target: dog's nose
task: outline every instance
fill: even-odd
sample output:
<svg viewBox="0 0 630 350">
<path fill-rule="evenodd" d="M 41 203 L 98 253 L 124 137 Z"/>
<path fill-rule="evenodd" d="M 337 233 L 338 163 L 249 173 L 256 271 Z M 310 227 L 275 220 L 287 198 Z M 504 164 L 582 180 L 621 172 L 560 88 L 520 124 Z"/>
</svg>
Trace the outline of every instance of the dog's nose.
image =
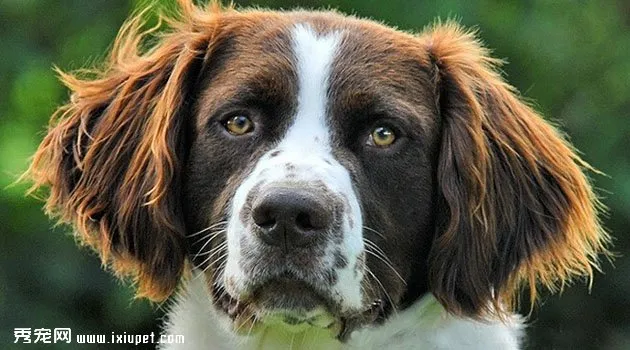
<svg viewBox="0 0 630 350">
<path fill-rule="evenodd" d="M 303 247 L 313 243 L 315 239 L 332 226 L 333 215 L 331 206 L 326 203 L 324 199 L 312 192 L 304 189 L 288 188 L 275 188 L 263 194 L 254 201 L 252 208 L 252 218 L 255 225 L 260 229 L 256 231 L 262 240 L 267 244 L 281 247 L 286 250 L 296 247 Z"/>
</svg>

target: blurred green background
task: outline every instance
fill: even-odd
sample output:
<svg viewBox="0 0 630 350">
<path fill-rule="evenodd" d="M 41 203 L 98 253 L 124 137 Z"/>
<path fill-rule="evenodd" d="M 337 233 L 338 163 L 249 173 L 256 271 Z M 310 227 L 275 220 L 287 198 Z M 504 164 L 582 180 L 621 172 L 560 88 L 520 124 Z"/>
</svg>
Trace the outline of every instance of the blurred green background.
<svg viewBox="0 0 630 350">
<path fill-rule="evenodd" d="M 133 299 L 132 290 L 101 270 L 97 257 L 85 249 L 78 249 L 67 229 L 55 228 L 42 212 L 40 202 L 24 197 L 25 185 L 9 186 L 27 166 L 29 157 L 37 147 L 50 114 L 68 98 L 68 93 L 57 80 L 52 69 L 54 64 L 67 71 L 87 66 L 103 58 L 119 27 L 130 12 L 147 2 L 122 0 L 0 0 L 0 348 L 14 347 L 13 329 L 17 327 L 46 328 L 71 327 L 75 333 L 109 334 L 113 332 L 144 334 L 157 330 L 164 307 Z M 615 250 L 623 256 L 630 244 L 630 140 L 630 4 L 627 0 L 591 1 L 528 1 L 452 0 L 438 1 L 388 0 L 272 1 L 261 0 L 257 2 L 235 1 L 240 5 L 258 5 L 275 8 L 307 7 L 312 8 L 337 8 L 345 12 L 374 18 L 406 30 L 419 30 L 437 16 L 459 18 L 465 25 L 478 27 L 484 40 L 496 56 L 510 61 L 504 69 L 508 79 L 546 116 L 561 125 L 585 159 L 609 176 L 591 175 L 611 213 L 603 221 L 616 238 Z M 528 349 L 630 349 L 630 259 L 622 256 L 613 264 L 603 263 L 604 273 L 597 274 L 591 293 L 583 282 L 565 290 L 562 297 L 545 295 L 541 306 L 533 314 L 528 330 Z"/>
</svg>

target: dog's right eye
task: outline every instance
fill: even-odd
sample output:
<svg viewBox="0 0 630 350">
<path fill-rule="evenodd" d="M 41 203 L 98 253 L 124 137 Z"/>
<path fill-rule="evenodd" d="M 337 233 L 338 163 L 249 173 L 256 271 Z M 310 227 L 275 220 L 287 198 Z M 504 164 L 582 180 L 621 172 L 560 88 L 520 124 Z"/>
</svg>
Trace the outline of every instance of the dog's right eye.
<svg viewBox="0 0 630 350">
<path fill-rule="evenodd" d="M 223 124 L 226 130 L 232 134 L 238 136 L 246 134 L 254 130 L 254 124 L 248 116 L 244 115 L 236 115 L 227 119 Z"/>
<path fill-rule="evenodd" d="M 393 129 L 386 126 L 376 126 L 372 131 L 369 137 L 368 144 L 376 147 L 385 148 L 391 146 L 396 140 L 396 134 Z"/>
</svg>

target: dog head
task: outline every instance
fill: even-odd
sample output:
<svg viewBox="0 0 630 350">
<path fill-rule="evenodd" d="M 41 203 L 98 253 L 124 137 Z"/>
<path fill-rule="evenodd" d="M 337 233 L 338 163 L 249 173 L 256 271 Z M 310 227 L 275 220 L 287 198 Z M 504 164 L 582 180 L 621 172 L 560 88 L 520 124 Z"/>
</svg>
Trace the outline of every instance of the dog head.
<svg viewBox="0 0 630 350">
<path fill-rule="evenodd" d="M 117 274 L 134 276 L 139 294 L 158 301 L 171 295 L 190 264 L 202 271 L 215 306 L 235 325 L 280 323 L 329 327 L 378 322 L 395 309 L 404 308 L 431 291 L 450 313 L 473 317 L 502 317 L 522 284 L 527 284 L 534 300 L 538 284 L 555 291 L 576 276 L 589 276 L 608 239 L 597 219 L 598 203 L 582 170 L 587 167 L 558 132 L 522 101 L 497 72 L 498 61 L 490 57 L 472 33 L 451 22 L 434 24 L 418 35 L 405 34 L 370 21 L 324 12 L 234 11 L 214 4 L 203 10 L 181 0 L 182 18 L 170 21 L 172 29 L 147 51 L 138 50 L 146 36 L 138 16 L 123 27 L 105 68 L 89 76 L 60 73 L 73 95 L 70 102 L 58 110 L 28 172 L 38 186 L 50 187 L 47 211 L 74 226 L 81 241 L 96 249 Z"/>
</svg>

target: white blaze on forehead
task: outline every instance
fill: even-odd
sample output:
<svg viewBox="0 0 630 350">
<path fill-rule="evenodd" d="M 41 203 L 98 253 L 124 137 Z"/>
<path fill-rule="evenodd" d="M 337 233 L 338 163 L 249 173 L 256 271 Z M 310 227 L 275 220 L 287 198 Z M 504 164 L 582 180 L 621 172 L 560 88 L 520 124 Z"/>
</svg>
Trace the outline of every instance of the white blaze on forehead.
<svg viewBox="0 0 630 350">
<path fill-rule="evenodd" d="M 297 105 L 297 112 L 292 126 L 282 141 L 280 147 L 290 145 L 293 150 L 297 147 L 310 152 L 314 151 L 313 146 L 322 151 L 330 151 L 329 132 L 326 123 L 326 115 L 328 87 L 328 79 L 340 38 L 340 34 L 336 32 L 319 35 L 308 24 L 298 24 L 292 29 L 293 49 L 297 65 L 298 88 Z"/>
<path fill-rule="evenodd" d="M 312 256 L 318 260 L 321 271 L 313 271 L 314 276 L 333 268 L 339 277 L 334 285 L 328 287 L 332 297 L 339 301 L 343 309 L 357 310 L 362 307 L 361 283 L 364 272 L 355 273 L 356 262 L 364 247 L 362 239 L 362 216 L 360 207 L 348 170 L 335 159 L 331 142 L 332 131 L 327 122 L 328 91 L 331 69 L 342 36 L 341 32 L 318 33 L 308 24 L 297 24 L 291 29 L 292 47 L 295 64 L 298 87 L 296 112 L 286 133 L 274 148 L 261 157 L 252 171 L 238 188 L 232 200 L 227 231 L 228 250 L 225 277 L 230 279 L 231 283 L 226 285 L 228 293 L 246 289 L 249 280 L 257 278 L 241 268 L 242 259 L 251 259 L 263 243 L 248 231 L 248 222 L 240 219 L 241 210 L 245 207 L 251 191 L 257 186 L 263 191 L 275 184 L 285 184 L 293 182 L 306 186 L 317 183 L 324 184 L 327 190 L 345 204 L 339 214 L 343 217 L 340 229 L 341 240 L 337 242 L 330 240 L 322 256 Z M 349 262 L 343 267 L 335 266 L 335 257 L 339 253 Z M 248 246 L 246 255 L 241 250 L 244 243 Z"/>
<path fill-rule="evenodd" d="M 345 221 L 342 228 L 343 234 L 343 243 L 337 247 L 329 247 L 326 265 L 333 265 L 332 250 L 341 248 L 344 256 L 349 262 L 348 266 L 335 269 L 338 276 L 337 283 L 332 287 L 336 295 L 340 297 L 344 306 L 358 308 L 361 304 L 361 285 L 362 273 L 357 276 L 353 271 L 358 255 L 363 251 L 362 232 L 362 216 L 348 171 L 333 158 L 331 142 L 331 130 L 326 120 L 327 116 L 329 80 L 331 69 L 341 38 L 341 33 L 337 32 L 318 34 L 308 24 L 297 24 L 292 31 L 293 39 L 293 49 L 297 65 L 298 88 L 297 105 L 295 120 L 278 146 L 286 153 L 274 161 L 283 162 L 289 161 L 297 165 L 298 171 L 297 176 L 307 180 L 323 180 L 328 188 L 348 199 L 344 214 L 351 219 Z M 355 227 L 351 227 L 350 220 L 354 222 Z"/>
</svg>

